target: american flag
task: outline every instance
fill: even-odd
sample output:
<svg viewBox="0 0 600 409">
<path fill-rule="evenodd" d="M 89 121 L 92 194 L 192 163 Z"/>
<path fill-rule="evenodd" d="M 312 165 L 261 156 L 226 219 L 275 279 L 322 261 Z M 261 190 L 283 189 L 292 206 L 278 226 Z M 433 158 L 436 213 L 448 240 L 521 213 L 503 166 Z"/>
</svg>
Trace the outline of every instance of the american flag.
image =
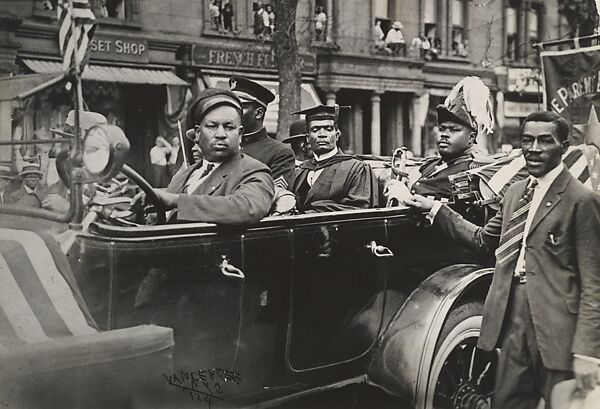
<svg viewBox="0 0 600 409">
<path fill-rule="evenodd" d="M 70 268 L 68 261 L 62 252 L 59 243 L 49 234 L 14 228 L 0 228 L 0 294 L 0 348 L 9 345 L 40 342 L 72 335 L 96 334 L 97 330 L 93 319 L 89 313 Z"/>
<path fill-rule="evenodd" d="M 481 193 L 484 199 L 501 198 L 511 184 L 528 176 L 525 160 L 520 149 L 516 149 L 509 155 L 499 159 L 495 162 L 472 169 L 466 172 L 479 176 L 480 182 L 480 187 Z M 593 191 L 599 191 L 600 173 L 600 154 L 597 147 L 593 145 L 579 145 L 575 146 L 570 146 L 563 156 L 563 163 L 568 168 L 572 175 Z"/>
<path fill-rule="evenodd" d="M 96 19 L 90 7 L 89 0 L 58 0 L 58 5 L 57 9 L 59 25 L 59 46 L 61 54 L 63 57 L 63 70 L 67 71 L 73 66 L 76 60 L 80 65 L 82 71 L 85 64 L 85 60 L 87 49 L 93 35 L 95 29 Z"/>
</svg>

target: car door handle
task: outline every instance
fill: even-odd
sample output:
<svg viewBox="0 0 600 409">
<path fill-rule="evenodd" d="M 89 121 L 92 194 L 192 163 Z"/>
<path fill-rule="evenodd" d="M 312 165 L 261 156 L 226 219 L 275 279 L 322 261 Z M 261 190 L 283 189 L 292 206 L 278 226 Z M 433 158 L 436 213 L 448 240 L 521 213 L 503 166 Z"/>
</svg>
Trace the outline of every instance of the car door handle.
<svg viewBox="0 0 600 409">
<path fill-rule="evenodd" d="M 392 251 L 387 247 L 380 245 L 378 245 L 375 241 L 371 241 L 368 245 L 364 246 L 369 250 L 370 250 L 373 255 L 377 257 L 393 257 L 394 255 Z"/>
<path fill-rule="evenodd" d="M 243 271 L 231 264 L 229 262 L 226 255 L 222 255 L 222 260 L 220 264 L 221 272 L 224 276 L 236 278 L 245 279 L 245 275 L 244 275 Z"/>
</svg>

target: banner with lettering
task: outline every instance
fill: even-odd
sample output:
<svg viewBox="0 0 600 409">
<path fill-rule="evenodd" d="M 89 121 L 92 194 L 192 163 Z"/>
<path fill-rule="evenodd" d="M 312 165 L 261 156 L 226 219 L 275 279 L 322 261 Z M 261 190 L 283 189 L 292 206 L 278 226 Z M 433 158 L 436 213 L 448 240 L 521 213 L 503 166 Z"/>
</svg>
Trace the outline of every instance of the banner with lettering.
<svg viewBox="0 0 600 409">
<path fill-rule="evenodd" d="M 600 84 L 599 80 L 600 62 L 600 46 L 592 46 L 583 48 L 560 51 L 543 51 L 541 55 L 544 84 L 544 99 L 547 109 L 555 112 L 568 119 L 574 125 L 571 134 L 572 144 L 587 143 L 600 147 L 600 124 L 598 120 L 600 110 Z"/>
</svg>

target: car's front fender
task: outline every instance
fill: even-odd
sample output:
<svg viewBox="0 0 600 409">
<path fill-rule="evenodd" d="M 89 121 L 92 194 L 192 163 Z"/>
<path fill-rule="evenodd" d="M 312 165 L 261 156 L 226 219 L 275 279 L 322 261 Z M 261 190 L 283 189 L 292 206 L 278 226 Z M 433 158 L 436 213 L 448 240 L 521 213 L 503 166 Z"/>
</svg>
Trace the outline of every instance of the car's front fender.
<svg viewBox="0 0 600 409">
<path fill-rule="evenodd" d="M 397 311 L 381 339 L 368 371 L 368 382 L 379 387 L 392 394 L 414 404 L 415 408 L 424 408 L 430 367 L 433 360 L 436 343 L 445 320 L 454 305 L 466 297 L 484 300 L 491 279 L 492 269 L 470 264 L 462 264 L 450 266 L 436 272 L 427 279 L 414 291 Z"/>
</svg>

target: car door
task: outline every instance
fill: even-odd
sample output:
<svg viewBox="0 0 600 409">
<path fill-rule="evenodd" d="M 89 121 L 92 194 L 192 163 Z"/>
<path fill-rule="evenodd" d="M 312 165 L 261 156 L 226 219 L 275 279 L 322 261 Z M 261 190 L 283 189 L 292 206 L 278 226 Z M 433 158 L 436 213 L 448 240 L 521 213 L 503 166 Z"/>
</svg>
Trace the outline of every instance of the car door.
<svg viewBox="0 0 600 409">
<path fill-rule="evenodd" d="M 256 391 L 247 391 L 251 386 L 250 382 L 227 382 L 222 379 L 223 370 L 251 376 L 251 369 L 240 366 L 241 334 L 243 323 L 244 282 L 236 273 L 236 269 L 242 270 L 242 232 L 234 230 L 217 232 L 214 227 L 183 227 L 175 225 L 127 232 L 125 237 L 115 237 L 122 233 L 116 228 L 104 226 L 101 234 L 110 236 L 110 242 L 101 237 L 88 237 L 81 242 L 78 250 L 82 268 L 78 271 L 78 279 L 82 287 L 90 288 L 84 283 L 92 283 L 107 292 L 101 298 L 96 291 L 86 290 L 91 310 L 106 329 L 124 328 L 142 324 L 156 324 L 174 329 L 175 345 L 173 374 L 189 374 L 195 371 L 212 371 L 221 375 L 221 379 L 213 379 L 208 385 L 199 387 L 203 393 L 208 392 L 220 399 Z M 165 382 L 161 374 L 147 374 L 158 377 L 157 382 Z M 181 390 L 173 388 L 173 395 L 181 394 Z M 230 267 L 224 275 L 224 263 Z M 178 380 L 185 383 L 186 376 Z M 183 386 L 190 387 L 189 382 Z"/>
<path fill-rule="evenodd" d="M 321 373 L 320 379 L 334 380 L 338 378 L 347 378 L 359 373 L 369 350 L 376 340 L 381 328 L 385 302 L 386 277 L 391 254 L 386 248 L 380 246 L 386 242 L 385 220 L 362 212 L 341 212 L 341 216 L 333 214 L 315 216 L 314 222 L 295 226 L 293 234 L 292 305 L 287 354 L 292 377 L 308 380 L 317 372 Z"/>
</svg>

